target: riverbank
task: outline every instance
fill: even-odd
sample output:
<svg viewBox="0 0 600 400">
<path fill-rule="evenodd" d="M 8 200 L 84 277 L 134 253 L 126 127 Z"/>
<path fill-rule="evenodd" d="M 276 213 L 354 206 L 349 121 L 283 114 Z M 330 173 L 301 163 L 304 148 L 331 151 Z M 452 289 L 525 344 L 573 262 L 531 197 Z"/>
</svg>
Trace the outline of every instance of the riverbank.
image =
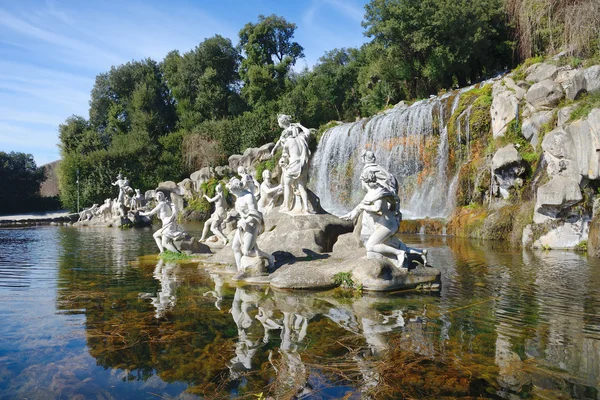
<svg viewBox="0 0 600 400">
<path fill-rule="evenodd" d="M 79 215 L 76 213 L 72 213 L 67 210 L 57 210 L 59 211 L 39 212 L 20 214 L 4 215 L 0 216 L 0 227 L 20 226 L 39 225 L 64 225 L 73 223 L 78 220 Z"/>
</svg>

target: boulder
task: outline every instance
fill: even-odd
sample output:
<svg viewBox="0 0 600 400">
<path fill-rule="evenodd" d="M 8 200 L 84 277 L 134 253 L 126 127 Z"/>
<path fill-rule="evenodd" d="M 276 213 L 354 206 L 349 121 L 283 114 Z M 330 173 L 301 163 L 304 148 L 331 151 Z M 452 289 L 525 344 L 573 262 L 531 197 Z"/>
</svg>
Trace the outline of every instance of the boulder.
<svg viewBox="0 0 600 400">
<path fill-rule="evenodd" d="M 573 100 L 577 98 L 580 94 L 586 92 L 586 81 L 583 72 L 578 70 L 570 70 L 566 71 L 561 71 L 558 76 L 556 80 L 562 87 L 565 93 L 566 98 Z"/>
<path fill-rule="evenodd" d="M 600 65 L 595 65 L 584 70 L 583 75 L 585 79 L 585 87 L 586 91 L 591 93 L 595 91 L 600 90 Z"/>
<path fill-rule="evenodd" d="M 498 150 L 494 155 L 492 159 L 492 167 L 494 171 L 507 168 L 514 164 L 521 163 L 522 159 L 517 150 L 513 144 L 510 144 Z"/>
<path fill-rule="evenodd" d="M 519 101 L 514 92 L 503 86 L 499 81 L 493 84 L 492 97 L 493 95 L 492 105 L 490 110 L 492 121 L 492 130 L 494 138 L 504 136 L 509 123 L 516 118 Z"/>
<path fill-rule="evenodd" d="M 156 194 L 156 190 L 149 190 L 145 192 L 144 197 L 146 201 L 149 201 L 154 199 Z"/>
<path fill-rule="evenodd" d="M 560 128 L 561 127 L 566 124 L 569 120 L 572 113 L 576 107 L 575 105 L 570 105 L 572 106 L 563 107 L 559 109 L 557 116 L 557 124 Z"/>
<path fill-rule="evenodd" d="M 182 181 L 178 183 L 177 184 L 179 190 L 183 193 L 183 197 L 186 199 L 190 199 L 193 197 L 194 191 L 194 185 L 193 181 L 189 178 L 187 178 Z"/>
<path fill-rule="evenodd" d="M 264 276 L 268 275 L 269 260 L 264 257 L 256 257 L 242 256 L 241 261 L 241 270 L 234 275 L 233 280 L 247 280 L 248 278 L 255 277 Z"/>
<path fill-rule="evenodd" d="M 534 84 L 531 87 L 527 92 L 526 96 L 526 100 L 537 109 L 544 107 L 553 107 L 557 105 L 564 96 L 564 93 L 561 85 L 551 80 L 547 79 Z"/>
<path fill-rule="evenodd" d="M 520 87 L 516 84 L 512 78 L 508 77 L 507 76 L 504 80 L 505 86 L 514 91 L 515 95 L 518 100 L 522 100 L 524 97 L 526 93 L 526 89 L 524 89 Z"/>
<path fill-rule="evenodd" d="M 233 176 L 234 172 L 232 170 L 229 166 L 218 166 L 214 168 L 215 175 L 216 173 L 217 178 L 222 179 L 228 177 Z"/>
<path fill-rule="evenodd" d="M 200 190 L 200 185 L 204 182 L 210 179 L 216 175 L 212 167 L 204 167 L 194 172 L 190 176 L 190 178 L 193 183 L 194 191 L 199 192 Z"/>
<path fill-rule="evenodd" d="M 586 119 L 574 121 L 566 126 L 565 129 L 571 139 L 573 158 L 577 163 L 579 175 L 592 180 L 600 178 L 600 109 L 593 109 Z"/>
<path fill-rule="evenodd" d="M 588 239 L 589 225 L 589 220 L 581 218 L 573 222 L 565 221 L 552 229 L 533 243 L 533 248 L 541 248 L 548 247 L 552 249 L 572 249 L 581 242 Z"/>
<path fill-rule="evenodd" d="M 496 151 L 492 159 L 493 180 L 492 191 L 492 195 L 499 195 L 506 199 L 510 198 L 510 190 L 514 187 L 520 186 L 524 183 L 520 177 L 524 174 L 525 170 L 524 166 L 522 164 L 522 158 L 512 143 Z"/>
<path fill-rule="evenodd" d="M 551 64 L 541 63 L 537 63 L 529 67 L 526 71 L 526 81 L 536 83 L 546 80 L 552 80 L 556 78 L 559 71 L 557 66 Z"/>
<path fill-rule="evenodd" d="M 278 262 L 286 259 L 312 257 L 319 254 L 331 252 L 338 236 L 352 231 L 353 227 L 351 222 L 342 220 L 334 215 L 328 214 L 304 215 L 290 215 L 274 210 L 265 217 L 265 232 L 258 237 L 258 245 L 261 250 L 274 255 Z"/>
<path fill-rule="evenodd" d="M 530 141 L 531 145 L 535 148 L 539 141 L 539 132 L 541 127 L 551 121 L 554 113 L 555 112 L 548 110 L 544 111 L 541 111 L 534 113 L 528 118 L 524 119 L 521 130 L 524 137 Z"/>
<path fill-rule="evenodd" d="M 242 157 L 242 155 L 231 155 L 228 159 L 228 164 L 231 169 L 231 170 L 236 171 L 239 165 L 240 165 L 240 161 Z"/>
<path fill-rule="evenodd" d="M 582 200 L 582 196 L 578 181 L 574 179 L 560 176 L 554 176 L 549 182 L 538 188 L 535 208 L 534 219 L 534 223 L 542 223 L 550 219 L 559 217 L 562 211 L 568 208 Z"/>
<path fill-rule="evenodd" d="M 188 237 L 174 242 L 177 248 L 181 251 L 187 254 L 210 254 L 211 252 L 210 248 L 206 245 L 200 242 L 197 238 L 193 237 Z"/>
</svg>

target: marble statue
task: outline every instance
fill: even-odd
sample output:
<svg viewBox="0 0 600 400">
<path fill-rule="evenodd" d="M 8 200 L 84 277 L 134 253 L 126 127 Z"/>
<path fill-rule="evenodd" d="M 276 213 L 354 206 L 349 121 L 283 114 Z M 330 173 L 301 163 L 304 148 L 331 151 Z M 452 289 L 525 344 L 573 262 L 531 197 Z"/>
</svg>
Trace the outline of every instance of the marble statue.
<svg viewBox="0 0 600 400">
<path fill-rule="evenodd" d="M 351 211 L 340 218 L 347 220 L 356 220 L 359 215 L 363 213 L 361 237 L 366 237 L 365 245 L 367 252 L 367 258 L 381 258 L 387 255 L 395 257 L 397 268 L 405 269 L 404 262 L 407 252 L 421 254 L 424 266 L 427 262 L 425 251 L 409 248 L 395 236 L 399 229 L 402 216 L 400 209 L 400 201 L 397 194 L 398 186 L 396 178 L 385 169 L 377 164 L 374 153 L 366 150 L 363 154 L 364 165 L 360 177 L 363 188 L 367 193 L 361 202 Z"/>
<path fill-rule="evenodd" d="M 119 193 L 116 201 L 122 204 L 124 204 L 126 191 L 129 186 L 129 182 L 127 178 L 123 178 L 122 174 L 119 173 L 117 176 L 117 180 L 116 181 L 111 183 L 112 186 L 118 186 L 119 188 Z"/>
<path fill-rule="evenodd" d="M 173 242 L 184 235 L 184 232 L 180 230 L 176 222 L 177 216 L 177 210 L 174 204 L 167 201 L 163 192 L 157 190 L 155 197 L 157 201 L 157 205 L 151 211 L 138 213 L 141 216 L 151 216 L 158 213 L 158 215 L 162 222 L 162 227 L 153 234 L 153 236 L 159 249 L 161 254 L 166 250 L 179 253 L 179 251 Z"/>
<path fill-rule="evenodd" d="M 237 172 L 240 177 L 240 179 L 245 188 L 249 190 L 254 196 L 258 200 L 260 196 L 259 186 L 260 186 L 256 179 L 250 174 L 248 172 L 246 168 L 242 166 L 238 166 Z"/>
<path fill-rule="evenodd" d="M 216 191 L 215 195 L 212 199 L 206 195 L 202 196 L 210 203 L 215 203 L 215 211 L 205 223 L 200 241 L 205 241 L 209 228 L 226 246 L 228 243 L 228 239 L 222 231 L 221 227 L 227 216 L 226 206 L 227 205 L 221 184 L 218 183 L 215 190 Z"/>
<path fill-rule="evenodd" d="M 243 271 L 242 260 L 242 256 L 251 257 L 260 257 L 268 260 L 269 266 L 273 268 L 274 260 L 273 256 L 260 250 L 256 243 L 258 235 L 263 232 L 264 227 L 263 214 L 258 210 L 256 200 L 252 192 L 249 191 L 240 180 L 236 178 L 232 178 L 228 184 L 229 191 L 236 197 L 235 209 L 239 215 L 239 220 L 237 224 L 237 229 L 232 244 L 232 248 L 235 258 L 238 271 Z"/>
<path fill-rule="evenodd" d="M 274 206 L 276 202 L 282 193 L 283 192 L 282 185 L 275 185 L 271 180 L 271 170 L 264 170 L 262 174 L 263 181 L 260 186 L 260 197 L 258 201 L 258 210 L 264 214 L 268 213 Z"/>
<path fill-rule="evenodd" d="M 282 175 L 283 183 L 283 200 L 282 211 L 291 211 L 294 207 L 293 203 L 294 199 L 294 189 L 298 190 L 302 204 L 301 207 L 302 212 L 308 214 L 308 197 L 306 189 L 308 174 L 310 152 L 308 142 L 311 134 L 310 130 L 298 123 L 292 123 L 289 115 L 280 114 L 278 117 L 278 122 L 283 131 L 280 138 L 271 152 L 271 156 L 275 154 L 279 147 L 283 147 L 283 153 L 287 155 L 288 159 L 286 167 Z"/>
<path fill-rule="evenodd" d="M 135 189 L 135 194 L 132 198 L 132 209 L 136 211 L 141 210 L 143 205 L 144 199 L 144 195 L 141 194 L 140 189 Z"/>
<path fill-rule="evenodd" d="M 98 208 L 98 204 L 93 204 L 92 207 L 84 209 L 79 213 L 79 217 L 78 222 L 80 221 L 84 221 L 89 220 L 94 216 Z"/>
</svg>

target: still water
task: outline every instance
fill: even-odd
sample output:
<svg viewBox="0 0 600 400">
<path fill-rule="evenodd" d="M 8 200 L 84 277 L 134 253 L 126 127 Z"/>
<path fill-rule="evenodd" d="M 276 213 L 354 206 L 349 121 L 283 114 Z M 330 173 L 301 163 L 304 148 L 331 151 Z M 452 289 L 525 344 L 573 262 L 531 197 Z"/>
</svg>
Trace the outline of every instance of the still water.
<svg viewBox="0 0 600 400">
<path fill-rule="evenodd" d="M 378 296 L 339 290 L 327 292 L 282 292 L 258 286 L 241 286 L 197 263 L 180 264 L 157 261 L 151 230 L 126 230 L 99 228 L 40 227 L 0 230 L 0 398 L 50 399 L 191 398 L 402 398 L 479 397 L 502 398 L 600 398 L 600 262 L 575 252 L 514 250 L 499 244 L 433 236 L 402 236 L 409 245 L 430 248 L 431 262 L 442 270 L 442 290 L 439 294 L 400 293 Z"/>
</svg>

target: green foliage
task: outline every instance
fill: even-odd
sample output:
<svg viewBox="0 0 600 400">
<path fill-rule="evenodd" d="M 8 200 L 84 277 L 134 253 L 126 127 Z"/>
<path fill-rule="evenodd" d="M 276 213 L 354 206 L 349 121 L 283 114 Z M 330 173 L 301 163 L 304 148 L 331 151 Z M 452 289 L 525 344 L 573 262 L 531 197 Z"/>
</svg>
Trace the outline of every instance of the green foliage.
<svg viewBox="0 0 600 400">
<path fill-rule="evenodd" d="M 270 170 L 268 171 L 274 172 L 277 166 L 277 162 L 281 157 L 283 150 L 282 148 L 279 148 L 275 154 L 269 160 L 263 161 L 257 164 L 256 167 L 255 179 L 262 184 L 263 179 L 261 174 L 266 170 Z"/>
<path fill-rule="evenodd" d="M 523 80 L 526 78 L 525 72 L 530 66 L 534 64 L 543 62 L 544 60 L 542 56 L 532 57 L 528 58 L 513 71 L 512 76 L 513 80 L 516 82 Z"/>
<path fill-rule="evenodd" d="M 167 250 L 166 250 L 158 256 L 160 258 L 165 261 L 173 262 L 180 261 L 187 261 L 193 258 L 193 257 L 184 253 L 180 253 L 174 252 Z"/>
<path fill-rule="evenodd" d="M 339 272 L 333 276 L 333 280 L 335 285 L 343 289 L 347 289 L 352 290 L 354 295 L 358 295 L 362 294 L 363 287 L 361 283 L 357 284 L 352 278 L 352 272 Z"/>
<path fill-rule="evenodd" d="M 580 252 L 587 252 L 588 246 L 588 241 L 586 240 L 584 240 L 580 242 L 575 246 L 574 250 Z"/>
<path fill-rule="evenodd" d="M 385 65 L 388 61 L 394 64 L 395 81 L 404 81 L 405 89 L 410 97 L 425 96 L 442 88 L 457 85 L 463 86 L 506 66 L 506 60 L 510 60 L 511 49 L 506 40 L 507 30 L 504 20 L 504 9 L 502 0 L 484 0 L 475 2 L 468 0 L 451 1 L 443 0 L 372 0 L 366 6 L 365 18 L 363 25 L 367 30 L 366 34 L 374 39 L 374 43 L 381 46 L 377 53 L 381 56 L 379 65 Z"/>
<path fill-rule="evenodd" d="M 592 93 L 588 93 L 583 95 L 576 104 L 575 108 L 572 112 L 569 118 L 569 121 L 574 121 L 580 119 L 586 118 L 589 114 L 594 108 L 600 108 L 600 92 L 594 92 Z"/>
<path fill-rule="evenodd" d="M 47 200 L 42 200 L 39 194 L 40 186 L 45 177 L 45 169 L 37 166 L 31 154 L 15 152 L 7 153 L 0 151 L 0 204 L 2 204 L 1 212 L 9 214 L 17 212 L 30 211 L 41 211 L 48 207 L 52 208 L 52 202 Z"/>
</svg>

